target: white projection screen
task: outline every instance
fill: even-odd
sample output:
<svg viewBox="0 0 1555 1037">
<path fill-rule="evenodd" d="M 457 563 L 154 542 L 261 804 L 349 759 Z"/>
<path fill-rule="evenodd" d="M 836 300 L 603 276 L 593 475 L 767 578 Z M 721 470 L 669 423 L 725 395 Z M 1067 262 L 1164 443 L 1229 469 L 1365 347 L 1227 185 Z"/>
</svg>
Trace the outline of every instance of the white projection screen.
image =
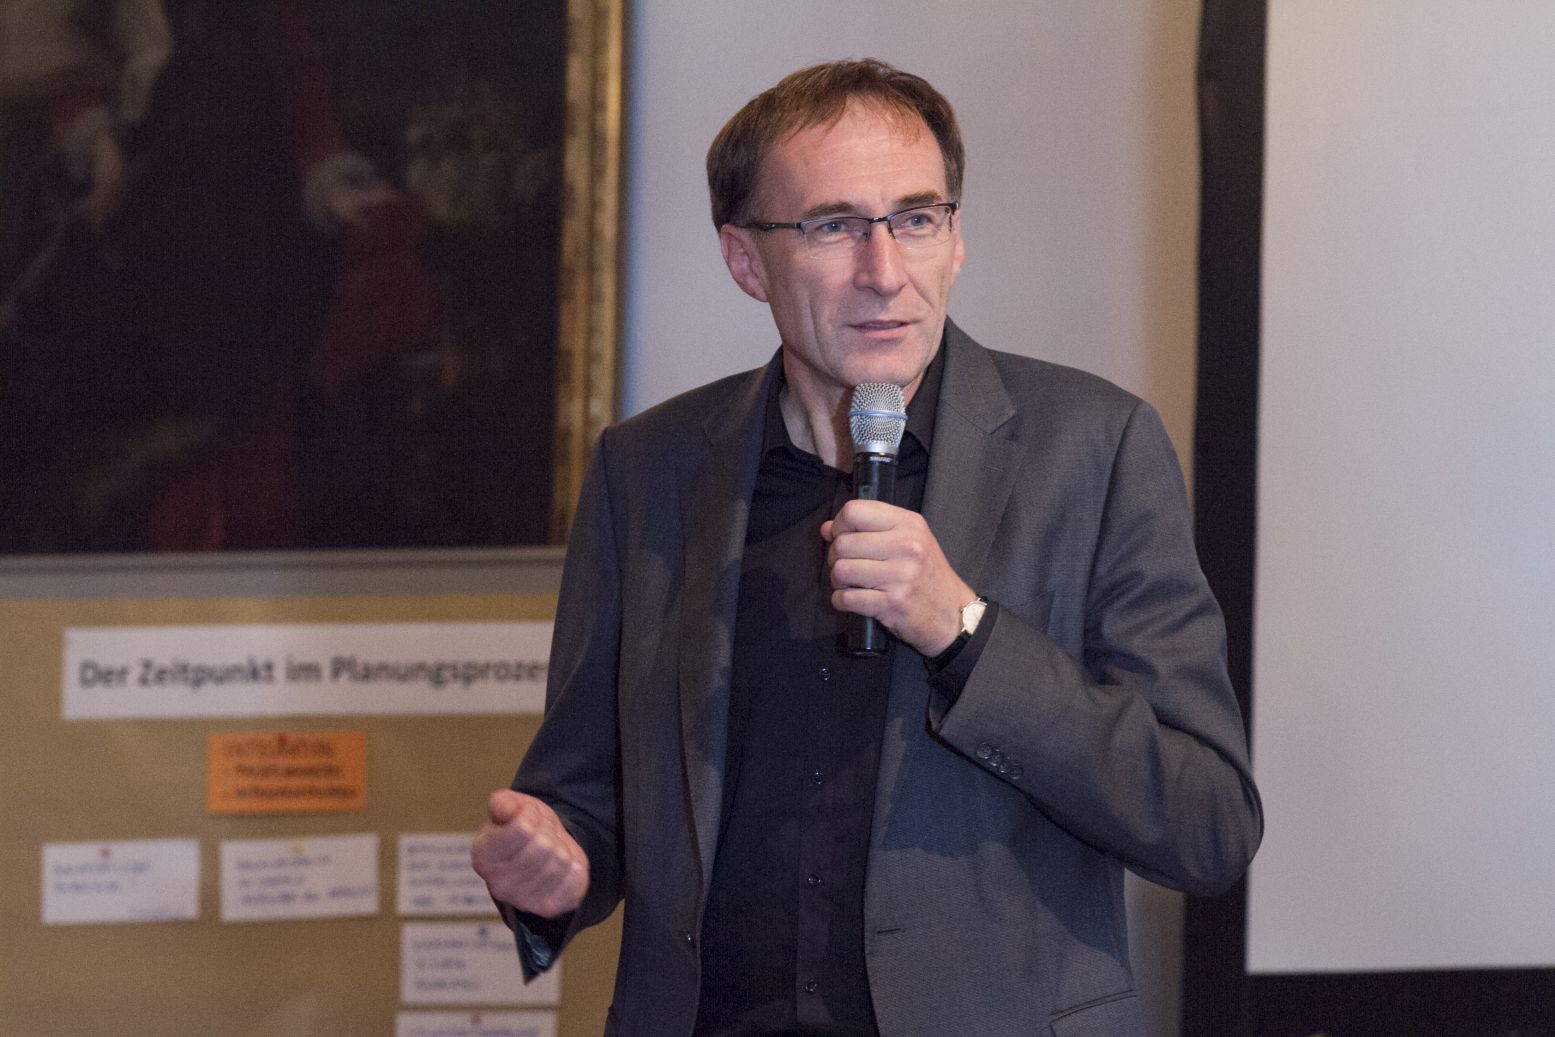
<svg viewBox="0 0 1555 1037">
<path fill-rule="evenodd" d="M 1555 4 L 1545 0 L 1271 0 L 1269 5 L 1254 680 L 1254 757 L 1269 827 L 1249 880 L 1247 966 L 1252 974 L 1555 967 L 1555 271 Z"/>
</svg>

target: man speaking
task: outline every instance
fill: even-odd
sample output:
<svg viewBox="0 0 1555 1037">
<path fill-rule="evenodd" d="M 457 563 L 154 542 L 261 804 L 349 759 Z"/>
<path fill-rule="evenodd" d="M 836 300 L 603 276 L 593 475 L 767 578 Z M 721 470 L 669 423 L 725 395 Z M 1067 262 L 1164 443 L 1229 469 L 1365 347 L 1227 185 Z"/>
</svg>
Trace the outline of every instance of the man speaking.
<svg viewBox="0 0 1555 1037">
<path fill-rule="evenodd" d="M 1125 932 L 1123 869 L 1192 894 L 1220 891 L 1244 872 L 1263 830 L 1241 719 L 1225 672 L 1222 618 L 1197 565 L 1180 473 L 1157 415 L 1143 402 L 1089 374 L 981 347 L 946 318 L 951 288 L 963 263 L 962 145 L 951 105 L 923 79 L 868 59 L 803 68 L 751 101 L 718 134 L 706 159 L 714 222 L 727 268 L 742 290 L 770 307 L 782 346 L 767 367 L 693 390 L 605 431 L 590 468 L 568 550 L 553 642 L 546 717 L 511 789 L 494 792 L 472 858 L 514 930 L 527 977 L 548 967 L 575 933 L 625 903 L 621 954 L 607 1032 L 627 1037 L 751 1035 L 1141 1034 Z M 887 500 L 853 492 L 855 388 L 899 387 L 906 411 Z M 890 634 L 868 655 L 848 635 L 861 616 Z"/>
</svg>

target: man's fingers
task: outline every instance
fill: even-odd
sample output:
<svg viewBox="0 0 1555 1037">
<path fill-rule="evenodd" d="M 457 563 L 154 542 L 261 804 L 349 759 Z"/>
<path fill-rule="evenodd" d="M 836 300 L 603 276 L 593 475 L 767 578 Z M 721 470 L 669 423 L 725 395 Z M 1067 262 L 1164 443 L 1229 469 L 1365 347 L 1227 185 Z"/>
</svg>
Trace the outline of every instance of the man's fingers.
<svg viewBox="0 0 1555 1037">
<path fill-rule="evenodd" d="M 835 610 L 878 619 L 890 629 L 896 611 L 887 595 L 877 590 L 855 587 L 834 589 L 831 596 L 831 604 Z"/>
<path fill-rule="evenodd" d="M 531 837 L 549 828 L 561 828 L 551 808 L 536 798 L 509 790 L 497 790 L 490 795 L 488 803 L 489 822 L 496 827 L 510 829 Z"/>
<path fill-rule="evenodd" d="M 488 818 L 495 825 L 504 825 L 517 813 L 522 805 L 522 796 L 510 789 L 499 789 L 492 792 L 488 799 Z"/>
<path fill-rule="evenodd" d="M 830 570 L 830 582 L 834 589 L 851 588 L 887 590 L 910 579 L 910 569 L 899 562 L 875 559 L 870 557 L 842 558 L 832 559 Z"/>
<path fill-rule="evenodd" d="M 498 790 L 489 796 L 488 807 L 489 819 L 478 834 L 472 853 L 478 860 L 493 863 L 520 860 L 523 853 L 531 847 L 546 830 L 548 817 L 553 816 L 545 805 L 530 797 L 508 790 Z M 530 862 L 536 859 L 532 853 Z"/>
<path fill-rule="evenodd" d="M 559 875 L 549 876 L 542 880 L 538 878 L 532 883 L 532 892 L 528 893 L 529 906 L 524 908 L 544 917 L 555 917 L 576 909 L 586 892 L 586 869 L 581 865 L 570 865 Z"/>
<path fill-rule="evenodd" d="M 517 908 L 552 918 L 575 909 L 587 892 L 588 866 L 584 853 L 548 805 L 538 799 L 508 790 L 498 790 L 488 797 L 488 820 L 477 835 L 471 853 L 472 866 L 487 884 L 494 897 Z"/>
<path fill-rule="evenodd" d="M 587 863 L 560 847 L 550 847 L 550 853 L 537 842 L 532 843 L 511 860 L 503 861 L 483 875 L 493 896 L 520 909 L 548 917 L 554 917 L 575 909 L 587 891 Z"/>
<path fill-rule="evenodd" d="M 959 608 L 975 595 L 951 567 L 939 543 L 920 514 L 878 501 L 859 500 L 846 503 L 831 523 L 823 525 L 823 537 L 828 540 L 826 556 L 827 574 L 833 589 L 830 602 L 835 610 L 876 618 L 895 635 L 927 656 L 933 656 L 952 640 L 959 628 Z"/>
<path fill-rule="evenodd" d="M 844 533 L 878 531 L 892 528 L 916 513 L 881 501 L 867 500 L 851 500 L 845 503 L 831 522 L 830 538 L 834 539 Z"/>
</svg>

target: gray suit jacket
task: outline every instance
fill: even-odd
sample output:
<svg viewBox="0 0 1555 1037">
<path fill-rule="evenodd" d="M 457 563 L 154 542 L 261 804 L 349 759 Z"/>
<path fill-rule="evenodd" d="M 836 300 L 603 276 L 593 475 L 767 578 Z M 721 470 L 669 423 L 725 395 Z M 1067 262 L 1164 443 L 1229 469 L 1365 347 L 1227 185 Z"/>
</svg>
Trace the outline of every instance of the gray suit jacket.
<svg viewBox="0 0 1555 1037">
<path fill-rule="evenodd" d="M 866 885 L 865 962 L 882 1035 L 1124 1035 L 1141 1033 L 1124 932 L 1123 868 L 1193 894 L 1219 891 L 1244 872 L 1263 829 L 1239 713 L 1225 672 L 1222 618 L 1197 565 L 1180 473 L 1159 419 L 1146 404 L 1090 374 L 985 349 L 947 323 L 946 358 L 922 513 L 959 574 L 1001 607 L 980 658 L 958 701 L 947 711 L 934 710 L 921 657 L 898 651 L 883 740 Z M 625 898 L 623 943 L 608 1031 L 627 1037 L 685 1037 L 696 1015 L 699 964 L 697 938 L 719 831 L 736 599 L 748 508 L 758 466 L 766 385 L 779 372 L 777 358 L 763 370 L 724 379 L 676 398 L 606 431 L 589 470 L 566 562 L 552 654 L 546 718 L 513 786 L 552 803 L 591 859 L 591 888 L 567 935 L 602 919 Z M 519 924 L 519 951 L 530 974 L 560 950 Z"/>
</svg>

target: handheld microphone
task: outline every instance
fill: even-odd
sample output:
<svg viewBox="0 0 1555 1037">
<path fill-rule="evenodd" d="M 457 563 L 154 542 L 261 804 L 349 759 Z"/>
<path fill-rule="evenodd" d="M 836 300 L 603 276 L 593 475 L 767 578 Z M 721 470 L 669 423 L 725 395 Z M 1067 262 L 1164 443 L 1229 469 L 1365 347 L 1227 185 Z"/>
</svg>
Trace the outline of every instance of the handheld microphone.
<svg viewBox="0 0 1555 1037">
<path fill-rule="evenodd" d="M 854 499 L 882 500 L 887 503 L 894 503 L 895 462 L 907 420 L 903 390 L 900 386 L 886 383 L 865 383 L 854 387 L 849 415 L 851 435 L 855 451 L 853 470 Z M 858 656 L 878 656 L 885 651 L 889 641 L 889 634 L 874 617 L 850 615 L 847 643 L 849 653 Z"/>
</svg>

